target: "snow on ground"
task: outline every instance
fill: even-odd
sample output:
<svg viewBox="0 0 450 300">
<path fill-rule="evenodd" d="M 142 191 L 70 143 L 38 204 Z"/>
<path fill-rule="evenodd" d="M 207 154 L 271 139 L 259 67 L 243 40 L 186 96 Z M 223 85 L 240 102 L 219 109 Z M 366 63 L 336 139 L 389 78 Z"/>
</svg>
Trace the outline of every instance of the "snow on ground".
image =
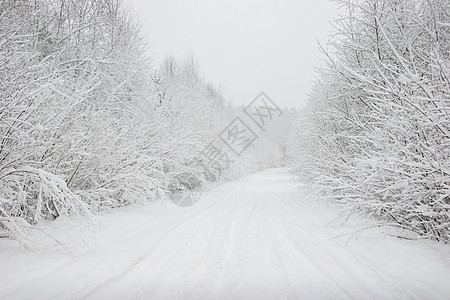
<svg viewBox="0 0 450 300">
<path fill-rule="evenodd" d="M 21 249 L 12 241 L 0 239 L 0 299 L 415 299 L 446 299 L 450 292 L 450 247 L 433 241 L 400 239 L 389 235 L 389 229 L 376 227 L 360 232 L 361 228 L 370 227 L 375 221 L 355 219 L 342 226 L 330 221 L 336 217 L 336 208 L 323 202 L 312 201 L 300 191 L 288 173 L 282 169 L 272 169 L 242 179 L 217 186 L 204 193 L 196 205 L 185 208 L 177 207 L 170 203 L 157 203 L 144 207 L 135 206 L 119 209 L 86 222 L 76 218 L 62 219 L 49 223 L 46 227 L 31 233 L 35 250 L 31 252 Z"/>
</svg>

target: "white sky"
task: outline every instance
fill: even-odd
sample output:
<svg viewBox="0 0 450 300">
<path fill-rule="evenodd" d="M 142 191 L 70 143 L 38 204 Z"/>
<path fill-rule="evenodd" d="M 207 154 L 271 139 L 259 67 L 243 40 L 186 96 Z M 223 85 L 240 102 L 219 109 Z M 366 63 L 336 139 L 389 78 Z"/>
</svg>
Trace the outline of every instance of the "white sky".
<svg viewBox="0 0 450 300">
<path fill-rule="evenodd" d="M 188 54 L 193 54 L 200 67 L 201 74 L 207 80 L 222 87 L 226 96 L 236 104 L 248 104 L 262 90 L 281 107 L 302 107 L 316 77 L 314 67 L 319 66 L 321 56 L 317 48 L 316 39 L 323 42 L 332 29 L 330 23 L 337 15 L 337 5 L 327 0 L 240 0 L 219 1 L 197 0 L 130 0 L 143 26 L 144 34 L 148 35 L 149 50 L 157 65 L 168 55 L 173 55 L 178 59 L 182 59 Z"/>
</svg>

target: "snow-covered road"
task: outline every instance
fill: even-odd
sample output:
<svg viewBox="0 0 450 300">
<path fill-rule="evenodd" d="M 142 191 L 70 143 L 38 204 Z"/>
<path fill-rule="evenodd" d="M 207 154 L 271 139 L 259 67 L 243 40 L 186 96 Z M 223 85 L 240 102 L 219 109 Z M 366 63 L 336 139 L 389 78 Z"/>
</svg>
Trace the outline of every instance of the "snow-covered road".
<svg viewBox="0 0 450 300">
<path fill-rule="evenodd" d="M 0 299 L 309 299 L 444 299 L 450 291 L 444 281 L 449 278 L 448 247 L 427 241 L 405 241 L 377 234 L 350 241 L 332 236 L 341 232 L 326 225 L 327 215 L 335 211 L 314 207 L 299 199 L 300 194 L 288 173 L 282 169 L 273 169 L 215 187 L 204 193 L 199 202 L 192 207 L 180 208 L 170 204 L 126 208 L 99 217 L 96 225 L 64 227 L 72 220 L 53 222 L 49 231 L 62 240 L 70 241 L 70 245 L 57 244 L 59 251 L 49 246 L 32 253 L 19 250 L 8 243 L 0 246 Z M 63 229 L 70 229 L 68 237 Z M 414 269 L 408 263 L 417 263 Z"/>
</svg>

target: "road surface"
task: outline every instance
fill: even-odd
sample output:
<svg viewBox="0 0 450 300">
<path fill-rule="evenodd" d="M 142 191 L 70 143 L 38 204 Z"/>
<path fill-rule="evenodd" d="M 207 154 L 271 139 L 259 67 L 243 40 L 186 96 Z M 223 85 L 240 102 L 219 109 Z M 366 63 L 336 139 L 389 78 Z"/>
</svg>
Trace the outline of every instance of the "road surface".
<svg viewBox="0 0 450 300">
<path fill-rule="evenodd" d="M 232 182 L 219 185 L 203 193 L 201 200 L 192 207 L 180 208 L 169 203 L 143 207 L 126 208 L 118 212 L 99 217 L 99 223 L 93 228 L 80 230 L 80 235 L 85 237 L 79 246 L 61 248 L 58 252 L 44 249 L 37 253 L 17 252 L 0 258 L 3 269 L 0 273 L 0 299 L 413 299 L 418 296 L 400 284 L 381 268 L 329 235 L 323 227 L 317 226 L 316 217 L 304 209 L 294 182 L 286 170 L 272 169 Z M 445 291 L 434 291 L 433 298 L 445 298 Z"/>
</svg>

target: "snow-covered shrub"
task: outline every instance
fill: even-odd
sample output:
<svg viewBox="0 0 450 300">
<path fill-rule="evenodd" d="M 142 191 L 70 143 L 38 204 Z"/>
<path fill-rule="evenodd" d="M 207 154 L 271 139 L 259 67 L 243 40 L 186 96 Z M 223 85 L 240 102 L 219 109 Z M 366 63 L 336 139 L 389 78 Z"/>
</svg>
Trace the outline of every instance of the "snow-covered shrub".
<svg viewBox="0 0 450 300">
<path fill-rule="evenodd" d="M 77 213 L 81 200 L 92 208 L 100 209 L 155 198 L 158 187 L 156 171 L 145 168 L 154 161 L 137 145 L 135 129 L 137 114 L 144 107 L 150 112 L 152 98 L 147 96 L 150 89 L 148 65 L 142 56 L 143 48 L 134 24 L 120 11 L 120 3 L 115 1 L 42 1 L 1 1 L 0 6 L 0 54 L 2 63 L 0 67 L 0 120 L 1 146 L 0 150 L 1 222 L 0 226 L 19 240 L 18 231 L 10 230 L 24 221 L 34 224 L 41 218 L 52 219 L 61 215 Z"/>
</svg>

